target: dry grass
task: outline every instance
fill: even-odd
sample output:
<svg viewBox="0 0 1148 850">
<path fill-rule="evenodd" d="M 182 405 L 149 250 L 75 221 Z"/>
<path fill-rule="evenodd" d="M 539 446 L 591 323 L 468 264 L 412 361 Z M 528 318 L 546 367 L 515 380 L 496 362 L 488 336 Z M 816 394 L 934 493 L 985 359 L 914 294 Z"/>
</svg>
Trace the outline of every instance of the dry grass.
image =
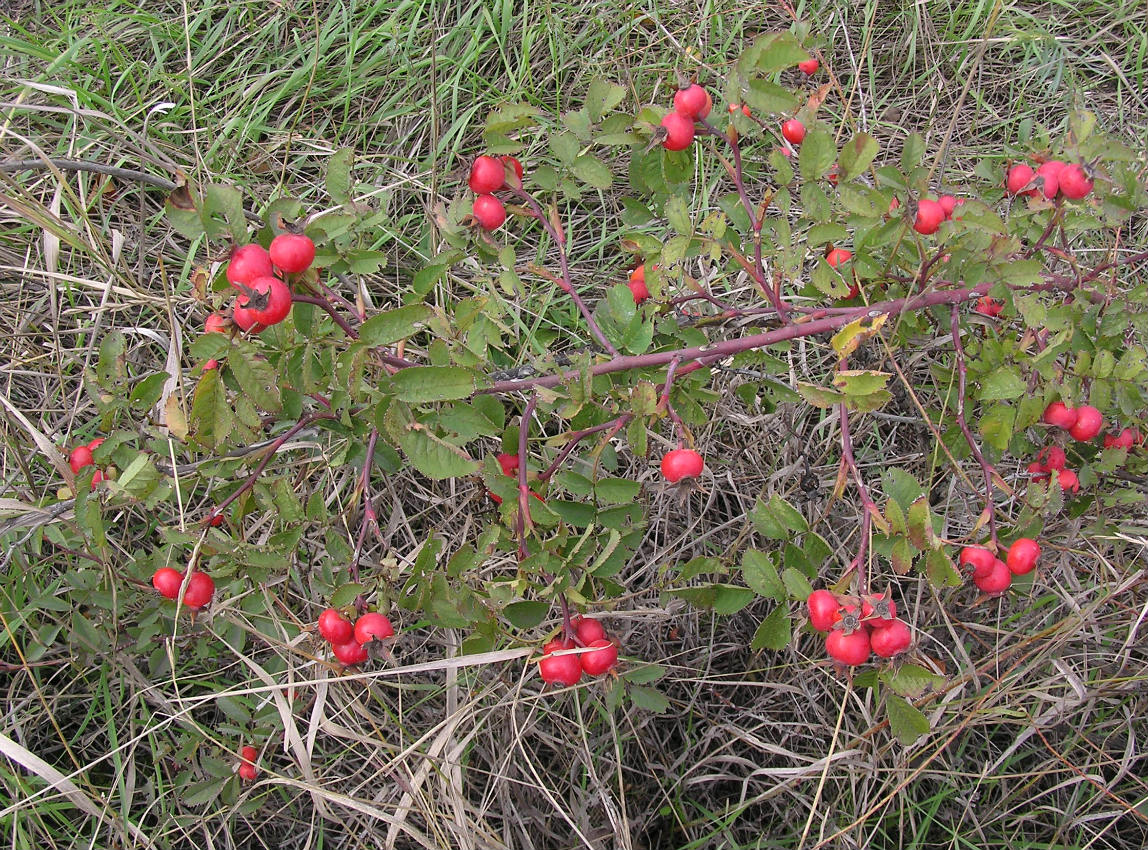
<svg viewBox="0 0 1148 850">
<path fill-rule="evenodd" d="M 51 449 L 109 429 L 89 382 L 109 330 L 121 330 L 130 375 L 169 367 L 186 394 L 194 378 L 185 351 L 203 316 L 187 292 L 191 265 L 212 259 L 165 226 L 161 193 L 104 175 L 47 170 L 0 173 L 0 329 L 6 350 L 2 387 L 4 547 L 0 820 L 10 847 L 847 848 L 1139 848 L 1148 845 L 1147 658 L 1148 522 L 1143 502 L 1099 503 L 1048 522 L 1040 577 L 1023 591 L 991 603 L 966 588 L 937 590 L 917 575 L 889 576 L 918 636 L 912 659 L 940 677 L 917 701 L 932 730 L 907 747 L 889 732 L 885 702 L 872 674 L 852 682 L 827 665 L 820 638 L 802 631 L 784 652 L 751 652 L 752 635 L 773 604 L 761 600 L 729 617 L 693 609 L 670 593 L 683 562 L 708 555 L 732 564 L 754 537 L 747 516 L 758 497 L 779 493 L 800 507 L 845 565 L 856 547 L 859 512 L 852 500 L 832 498 L 841 438 L 834 415 L 785 401 L 736 368 L 714 374 L 715 405 L 694 433 L 710 469 L 696 488 L 664 489 L 649 461 L 622 453 L 612 474 L 641 480 L 648 527 L 641 549 L 615 579 L 624 590 L 594 608 L 625 649 L 624 678 L 549 693 L 527 663 L 542 632 L 497 634 L 493 651 L 462 655 L 463 632 L 400 613 L 401 640 L 365 674 L 348 675 L 326 662 L 309 632 L 359 520 L 356 455 L 336 434 L 308 431 L 290 444 L 275 472 L 303 500 L 322 498 L 330 523 L 304 523 L 296 561 L 269 571 L 249 564 L 281 528 L 268 500 L 228 537 L 197 530 L 212 489 L 245 473 L 240 459 L 182 478 L 180 499 L 108 511 L 106 549 L 93 559 L 71 511 L 43 514 L 60 484 L 62 460 Z M 489 106 L 510 99 L 566 110 L 593 73 L 613 76 L 649 103 L 671 86 L 675 45 L 697 45 L 719 73 L 755 29 L 787 26 L 778 9 L 665 6 L 608 6 L 531 9 L 344 3 L 132 7 L 1 3 L 0 160 L 49 155 L 235 183 L 258 202 L 283 190 L 320 205 L 325 160 L 343 144 L 360 152 L 359 180 L 389 223 L 372 236 L 391 264 L 362 283 L 375 304 L 393 304 L 438 243 L 427 211 L 452 200 Z M 963 185 L 979 162 L 1005 159 L 1029 123 L 1059 138 L 1067 108 L 1085 104 L 1134 145 L 1148 141 L 1144 23 L 1121 5 L 1007 4 L 994 20 L 979 4 L 919 4 L 898 14 L 874 5 L 814 4 L 843 93 L 826 110 L 883 138 L 892 158 L 909 132 L 922 132 L 939 182 Z M 476 539 L 491 510 L 477 482 L 431 482 L 403 469 L 376 479 L 384 540 L 369 542 L 362 568 L 389 592 L 432 538 L 446 556 Z M 927 482 L 946 537 L 963 538 L 979 512 L 974 466 L 955 476 L 906 390 L 890 406 L 855 425 L 859 459 L 874 485 L 894 465 Z M 206 617 L 174 622 L 121 578 L 149 576 L 178 530 L 210 547 L 236 536 L 241 567 Z M 621 277 L 619 192 L 569 205 L 575 275 L 604 284 Z M 923 338 L 897 361 L 934 418 L 951 402 L 951 388 L 933 378 L 944 340 Z M 540 353 L 571 324 L 530 303 L 506 320 L 535 335 Z M 824 376 L 830 355 L 812 342 L 780 354 L 793 377 Z M 442 286 L 445 300 L 484 290 L 487 272 L 463 262 Z M 239 745 L 259 743 L 260 781 L 241 787 L 232 774 Z M 198 459 L 141 422 L 139 441 L 181 463 Z M 516 572 L 506 556 L 464 579 L 480 587 Z M 632 696 L 644 684 L 664 694 L 666 711 L 647 711 Z M 1141 216 L 1122 238 L 1143 246 L 1148 230 Z M 547 155 L 540 139 L 523 158 Z M 1007 522 L 1020 503 L 999 505 Z"/>
</svg>

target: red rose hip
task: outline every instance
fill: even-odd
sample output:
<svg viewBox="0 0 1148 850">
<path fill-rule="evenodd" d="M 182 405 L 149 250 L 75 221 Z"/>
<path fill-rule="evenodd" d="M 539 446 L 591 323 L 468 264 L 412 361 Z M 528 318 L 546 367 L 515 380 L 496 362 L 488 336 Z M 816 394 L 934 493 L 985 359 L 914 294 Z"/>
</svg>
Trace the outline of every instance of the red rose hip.
<svg viewBox="0 0 1148 850">
<path fill-rule="evenodd" d="M 784 139 L 794 145 L 798 145 L 802 142 L 806 135 L 806 129 L 803 123 L 796 119 L 790 119 L 783 123 L 781 130 L 782 135 Z"/>
<path fill-rule="evenodd" d="M 472 209 L 473 216 L 482 228 L 489 231 L 494 230 L 501 226 L 506 221 L 506 211 L 501 201 L 497 198 L 490 194 L 482 194 L 475 198 Z"/>
<path fill-rule="evenodd" d="M 557 655 L 551 654 L 560 650 L 573 648 L 573 643 L 554 640 L 545 645 L 543 651 L 546 655 L 538 662 L 541 678 L 546 682 L 552 684 L 576 685 L 580 681 L 583 671 L 582 662 L 577 654 Z"/>
<path fill-rule="evenodd" d="M 1029 538 L 1019 538 L 1009 548 L 1006 560 L 1006 564 L 1011 573 L 1015 575 L 1021 575 L 1029 573 L 1034 569 L 1041 550 L 1039 545 L 1033 540 Z"/>
<path fill-rule="evenodd" d="M 699 477 L 705 465 L 702 456 L 694 450 L 686 449 L 677 449 L 669 452 L 663 458 L 661 464 L 661 470 L 664 477 L 671 483 L 676 483 L 685 478 Z"/>
<path fill-rule="evenodd" d="M 1078 417 L 1078 413 L 1077 409 L 1067 407 L 1062 401 L 1056 401 L 1051 403 L 1046 407 L 1042 419 L 1047 424 L 1066 429 L 1072 428 L 1076 423 Z"/>
<path fill-rule="evenodd" d="M 1068 429 L 1071 436 L 1077 441 L 1086 442 L 1091 440 L 1099 434 L 1103 427 L 1103 416 L 1098 409 L 1090 405 L 1084 405 L 1076 409 L 1077 418 L 1073 425 Z"/>
<path fill-rule="evenodd" d="M 855 666 L 865 663 L 871 654 L 871 645 L 869 631 L 863 628 L 848 634 L 838 629 L 830 631 L 826 638 L 826 649 L 828 654 L 840 663 L 851 666 Z"/>
<path fill-rule="evenodd" d="M 302 234 L 284 233 L 275 237 L 270 246 L 269 253 L 272 263 L 284 272 L 290 274 L 294 274 L 302 272 L 309 268 L 314 260 L 316 252 L 314 242 L 308 237 Z"/>
<path fill-rule="evenodd" d="M 908 624 L 901 620 L 891 620 L 883 627 L 872 631 L 870 635 L 870 642 L 872 650 L 875 654 L 883 658 L 892 658 L 908 649 L 912 641 L 912 635 Z"/>
<path fill-rule="evenodd" d="M 676 111 L 668 113 L 662 120 L 661 125 L 665 131 L 665 137 L 662 143 L 664 148 L 671 151 L 680 151 L 689 148 L 693 141 L 695 133 L 693 120 L 682 115 Z"/>
<path fill-rule="evenodd" d="M 618 650 L 608 639 L 602 638 L 593 641 L 587 645 L 594 650 L 580 654 L 582 670 L 588 675 L 595 676 L 603 674 L 616 665 L 618 657 Z"/>
<path fill-rule="evenodd" d="M 807 606 L 809 613 L 811 625 L 819 631 L 828 632 L 837 621 L 840 605 L 837 599 L 830 591 L 822 589 L 813 591 L 807 599 Z"/>
<path fill-rule="evenodd" d="M 171 567 L 165 567 L 157 570 L 152 576 L 152 585 L 161 595 L 169 599 L 177 599 L 183 580 L 183 574 Z"/>
<path fill-rule="evenodd" d="M 487 155 L 481 155 L 474 160 L 471 167 L 468 182 L 470 189 L 480 195 L 490 194 L 504 187 L 506 175 L 506 164 L 498 159 Z M 521 182 L 521 174 L 519 170 L 519 182 Z"/>
<path fill-rule="evenodd" d="M 354 624 L 335 608 L 330 608 L 323 611 L 318 618 L 318 630 L 320 635 L 332 645 L 336 645 L 348 643 L 354 639 Z"/>
<path fill-rule="evenodd" d="M 356 621 L 354 628 L 354 640 L 363 646 L 374 640 L 381 640 L 392 637 L 395 633 L 394 629 L 389 619 L 383 614 L 376 612 L 364 614 Z"/>
</svg>

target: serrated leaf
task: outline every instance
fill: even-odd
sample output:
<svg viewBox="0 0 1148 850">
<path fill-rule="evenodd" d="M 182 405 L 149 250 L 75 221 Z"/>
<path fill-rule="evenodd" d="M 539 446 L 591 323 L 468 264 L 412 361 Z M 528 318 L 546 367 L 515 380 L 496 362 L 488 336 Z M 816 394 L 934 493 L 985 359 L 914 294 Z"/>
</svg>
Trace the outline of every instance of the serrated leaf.
<svg viewBox="0 0 1148 850">
<path fill-rule="evenodd" d="M 1002 366 L 980 380 L 980 391 L 977 397 L 983 401 L 989 401 L 1019 398 L 1028 392 L 1026 384 L 1015 367 Z"/>
<path fill-rule="evenodd" d="M 637 685 L 646 684 L 656 681 L 664 676 L 667 672 L 666 668 L 658 664 L 646 664 L 620 672 L 619 677 L 626 681 Z"/>
<path fill-rule="evenodd" d="M 803 49 L 793 33 L 786 31 L 765 35 L 754 43 L 747 56 L 753 63 L 753 67 L 762 74 L 770 74 L 792 68 L 809 57 L 807 52 Z"/>
<path fill-rule="evenodd" d="M 902 744 L 906 746 L 913 744 L 916 740 L 930 731 L 930 726 L 928 720 L 923 713 L 903 698 L 895 694 L 888 694 L 886 702 L 890 729 Z"/>
<path fill-rule="evenodd" d="M 248 351 L 237 351 L 235 356 L 229 358 L 228 365 L 240 386 L 243 393 L 258 407 L 267 412 L 276 413 L 281 409 L 280 386 L 280 377 L 269 362 L 250 355 Z"/>
<path fill-rule="evenodd" d="M 785 607 L 779 605 L 762 621 L 755 633 L 750 646 L 751 650 L 758 651 L 765 649 L 777 651 L 781 650 L 788 646 L 792 636 L 792 623 Z"/>
<path fill-rule="evenodd" d="M 792 538 L 794 532 L 803 532 L 808 530 L 808 522 L 802 514 L 777 493 L 773 493 L 768 504 L 759 497 L 751 513 L 751 519 L 756 530 L 768 538 L 782 540 Z"/>
<path fill-rule="evenodd" d="M 906 575 L 911 569 L 913 562 L 914 552 L 908 540 L 902 536 L 898 536 L 894 542 L 890 554 L 890 562 L 894 572 L 900 575 Z M 891 502 L 888 504 L 895 507 L 895 503 Z"/>
<path fill-rule="evenodd" d="M 585 101 L 585 108 L 592 121 L 598 122 L 624 100 L 626 91 L 622 86 L 599 78 L 594 78 L 588 86 Z"/>
<path fill-rule="evenodd" d="M 880 331 L 887 319 L 886 313 L 873 318 L 866 316 L 860 318 L 844 326 L 832 337 L 831 344 L 839 359 L 843 359 L 854 353 L 862 343 Z"/>
<path fill-rule="evenodd" d="M 807 577 L 799 571 L 793 568 L 786 568 L 782 574 L 782 581 L 791 599 L 806 600 L 813 591 L 813 589 Z"/>
<path fill-rule="evenodd" d="M 634 686 L 628 690 L 628 694 L 633 703 L 640 708 L 650 711 L 657 714 L 661 714 L 668 710 L 670 706 L 669 700 L 660 692 L 652 688 L 641 686 Z"/>
<path fill-rule="evenodd" d="M 564 165 L 569 167 L 578 156 L 580 145 L 577 138 L 568 131 L 551 135 L 549 145 L 555 157 Z"/>
<path fill-rule="evenodd" d="M 579 140 L 584 143 L 589 141 L 591 136 L 591 120 L 585 108 L 568 112 L 562 116 L 562 121 L 570 131 Z"/>
<path fill-rule="evenodd" d="M 481 465 L 459 448 L 450 444 L 424 429 L 412 429 L 401 436 L 399 442 L 401 447 L 413 466 L 420 472 L 435 480 L 441 480 L 476 474 Z"/>
<path fill-rule="evenodd" d="M 632 503 L 637 497 L 641 489 L 641 483 L 632 480 L 617 478 L 604 478 L 595 483 L 595 494 L 599 503 L 611 505 Z"/>
<path fill-rule="evenodd" d="M 459 367 L 439 366 L 420 366 L 403 369 L 392 376 L 391 381 L 396 397 L 407 403 L 427 403 L 468 398 L 477 388 L 477 372 Z"/>
<path fill-rule="evenodd" d="M 838 190 L 838 197 L 842 206 L 851 214 L 871 219 L 881 218 L 887 214 L 889 207 L 889 203 L 885 196 L 879 192 L 866 186 L 850 183 L 839 183 Z"/>
<path fill-rule="evenodd" d="M 756 549 L 749 549 L 742 556 L 742 578 L 748 586 L 761 596 L 775 599 L 780 602 L 786 600 L 786 589 L 779 574 L 776 566 L 768 554 Z"/>
<path fill-rule="evenodd" d="M 837 391 L 804 382 L 798 381 L 797 391 L 805 401 L 814 406 L 823 409 L 830 408 L 839 404 L 844 400 L 845 396 Z"/>
<path fill-rule="evenodd" d="M 908 536 L 913 545 L 922 550 L 933 548 L 937 541 L 935 533 L 932 525 L 930 508 L 927 497 L 921 497 L 912 504 L 907 513 Z"/>
<path fill-rule="evenodd" d="M 918 665 L 906 663 L 895 669 L 887 668 L 881 671 L 879 675 L 880 680 L 900 696 L 911 699 L 917 699 L 935 690 L 943 685 L 946 677 L 933 673 Z"/>
<path fill-rule="evenodd" d="M 743 95 L 743 99 L 757 115 L 776 114 L 790 114 L 797 108 L 798 102 L 796 97 L 788 90 L 775 83 L 755 78 L 749 80 L 748 87 Z"/>
<path fill-rule="evenodd" d="M 891 375 L 887 373 L 869 370 L 842 370 L 834 373 L 833 384 L 839 390 L 849 396 L 860 396 L 869 395 L 885 388 Z"/>
<path fill-rule="evenodd" d="M 961 585 L 962 581 L 949 556 L 941 547 L 927 551 L 925 561 L 926 573 L 932 586 L 938 588 L 947 586 L 956 587 Z"/>
<path fill-rule="evenodd" d="M 170 377 L 165 371 L 147 376 L 134 385 L 129 398 L 129 403 L 133 406 L 146 410 L 154 406 L 159 400 L 163 392 L 164 386 Z"/>
<path fill-rule="evenodd" d="M 371 347 L 388 345 L 411 336 L 419 331 L 433 315 L 433 309 L 424 304 L 411 304 L 375 315 L 366 321 L 359 329 L 360 341 Z"/>
<path fill-rule="evenodd" d="M 676 195 L 669 198 L 664 205 L 664 213 L 667 220 L 675 232 L 683 236 L 690 236 L 693 231 L 693 225 L 685 199 Z"/>
<path fill-rule="evenodd" d="M 837 158 L 837 154 L 832 134 L 822 130 L 815 128 L 808 132 L 801 143 L 799 157 L 799 165 L 802 176 L 805 180 L 816 180 L 822 177 L 834 163 Z"/>
<path fill-rule="evenodd" d="M 226 391 L 220 379 L 219 370 L 215 369 L 203 373 L 196 387 L 193 397 L 191 416 L 193 438 L 207 448 L 215 448 L 223 443 L 228 437 L 235 425 L 234 413 L 228 401 Z"/>
<path fill-rule="evenodd" d="M 851 180 L 865 171 L 869 166 L 878 152 L 879 148 L 877 141 L 867 133 L 859 132 L 842 149 L 839 159 L 839 181 L 846 181 Z"/>
<path fill-rule="evenodd" d="M 886 470 L 883 477 L 883 486 L 885 493 L 903 509 L 905 509 L 925 493 L 924 488 L 911 474 L 897 467 L 893 466 Z"/>
<path fill-rule="evenodd" d="M 753 591 L 748 588 L 725 584 L 715 585 L 716 591 L 712 609 L 719 615 L 731 615 L 741 610 L 753 602 L 755 595 Z"/>
<path fill-rule="evenodd" d="M 351 148 L 340 148 L 328 160 L 325 183 L 328 195 L 337 203 L 345 205 L 351 203 L 351 170 L 353 162 L 354 153 Z"/>
<path fill-rule="evenodd" d="M 572 166 L 572 171 L 578 179 L 596 189 L 605 190 L 611 187 L 613 180 L 613 174 L 607 165 L 599 159 L 590 154 L 582 154 L 575 159 Z"/>
<path fill-rule="evenodd" d="M 1016 412 L 1014 408 L 1006 404 L 994 404 L 985 409 L 978 423 L 978 430 L 987 444 L 1003 452 L 1007 450 L 1013 437 Z"/>
</svg>

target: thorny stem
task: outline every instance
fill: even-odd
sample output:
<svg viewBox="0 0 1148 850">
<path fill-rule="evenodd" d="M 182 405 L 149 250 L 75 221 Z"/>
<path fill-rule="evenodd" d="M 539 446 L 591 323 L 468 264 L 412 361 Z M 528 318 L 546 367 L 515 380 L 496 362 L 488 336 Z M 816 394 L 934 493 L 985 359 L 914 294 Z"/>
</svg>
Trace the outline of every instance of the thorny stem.
<svg viewBox="0 0 1148 850">
<path fill-rule="evenodd" d="M 558 598 L 562 613 L 563 623 L 563 632 L 564 640 L 573 640 L 578 647 L 584 645 L 577 635 L 572 623 L 572 619 L 568 602 L 564 593 L 560 592 Z"/>
<path fill-rule="evenodd" d="M 526 537 L 526 530 L 532 527 L 529 511 L 530 491 L 527 480 L 527 441 L 530 421 L 532 420 L 538 399 L 537 393 L 532 393 L 520 421 L 518 447 L 518 475 L 519 491 L 518 496 L 519 510 L 516 519 L 516 534 L 518 541 L 518 558 L 520 562 L 527 558 Z"/>
<path fill-rule="evenodd" d="M 522 188 L 507 184 L 507 188 L 516 196 L 524 200 L 531 208 L 536 218 L 553 241 L 558 252 L 561 271 L 562 288 L 570 295 L 586 323 L 590 331 L 607 352 L 614 356 L 618 356 L 618 352 L 606 337 L 572 283 L 564 241 L 552 224 L 536 199 Z"/>
<path fill-rule="evenodd" d="M 379 433 L 377 428 L 372 428 L 369 439 L 362 471 L 358 488 L 364 503 L 364 513 L 350 566 L 351 582 L 358 582 L 360 560 L 366 537 L 369 528 L 373 528 L 381 543 L 382 537 L 369 487 L 371 470 L 373 466 L 375 451 Z"/>
<path fill-rule="evenodd" d="M 985 482 L 985 497 L 991 543 L 995 552 L 997 548 L 997 537 L 993 496 L 992 479 L 993 468 L 985 459 L 967 424 L 964 408 L 967 382 L 967 369 L 964 356 L 964 350 L 960 338 L 959 311 L 954 304 L 951 310 L 950 327 L 956 361 L 958 380 L 958 389 L 956 419 L 965 439 L 982 470 Z"/>
<path fill-rule="evenodd" d="M 676 371 L 681 362 L 680 358 L 676 358 L 670 362 L 663 388 L 658 404 L 658 409 L 666 411 L 674 425 L 680 440 L 684 439 L 686 428 L 670 401 L 669 397 Z"/>
<path fill-rule="evenodd" d="M 1042 250 L 1044 244 L 1053 233 L 1057 225 L 1062 220 L 1063 210 L 1062 199 L 1058 196 L 1056 200 L 1054 212 L 1041 235 L 1037 240 L 1023 255 L 1026 259 L 1032 257 L 1037 251 Z"/>
<path fill-rule="evenodd" d="M 573 432 L 569 439 L 551 463 L 539 476 L 540 480 L 547 481 L 557 470 L 569 455 L 585 437 L 604 431 L 610 431 L 605 439 L 609 439 L 633 419 L 633 414 L 627 413 L 605 423 L 599 425 Z"/>
<path fill-rule="evenodd" d="M 699 122 L 706 128 L 708 133 L 724 139 L 730 146 L 734 161 L 730 174 L 754 232 L 754 276 L 759 286 L 770 300 L 780 320 L 784 323 L 788 322 L 786 306 L 779 293 L 766 279 L 763 260 L 761 238 L 762 221 L 755 213 L 744 182 L 741 150 L 736 137 L 727 135 L 702 118 Z"/>
<path fill-rule="evenodd" d="M 300 295 L 296 294 L 292 296 L 293 303 L 305 303 L 315 305 L 324 310 L 351 339 L 356 340 L 359 338 L 358 332 L 336 311 L 331 303 L 325 298 L 313 296 Z"/>
<path fill-rule="evenodd" d="M 222 514 L 224 510 L 244 493 L 251 489 L 272 458 L 282 446 L 298 433 L 318 421 L 337 419 L 333 413 L 312 413 L 301 418 L 290 428 L 272 442 L 267 448 L 263 456 L 253 471 L 239 488 L 218 504 L 209 517 Z"/>
<path fill-rule="evenodd" d="M 863 511 L 861 526 L 861 539 L 857 554 L 851 564 L 850 569 L 856 568 L 858 579 L 858 595 L 863 597 L 868 595 L 868 581 L 866 560 L 869 542 L 872 514 L 880 510 L 873 501 L 865 484 L 855 459 L 849 421 L 849 414 L 846 406 L 843 402 L 839 407 L 843 461 L 853 477 L 861 499 Z M 843 369 L 845 364 L 843 360 L 840 365 Z"/>
</svg>

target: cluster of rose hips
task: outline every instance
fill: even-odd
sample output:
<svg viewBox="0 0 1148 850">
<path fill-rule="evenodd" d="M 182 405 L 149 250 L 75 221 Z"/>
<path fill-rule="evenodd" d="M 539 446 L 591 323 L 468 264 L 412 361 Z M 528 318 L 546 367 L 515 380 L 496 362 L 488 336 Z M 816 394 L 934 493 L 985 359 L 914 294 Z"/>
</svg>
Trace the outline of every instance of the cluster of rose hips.
<svg viewBox="0 0 1148 850">
<path fill-rule="evenodd" d="M 862 597 L 841 597 L 823 589 L 812 592 L 806 601 L 811 625 L 826 635 L 826 651 L 833 658 L 844 665 L 855 666 L 865 663 L 874 653 L 883 658 L 892 658 L 908 649 L 912 641 L 912 633 L 907 623 L 897 618 L 896 604 L 885 594 L 875 594 Z"/>
<path fill-rule="evenodd" d="M 1034 570 L 1041 551 L 1039 545 L 1032 539 L 1023 537 L 1018 539 L 1008 548 L 1005 560 L 1001 560 L 991 549 L 980 546 L 968 546 L 963 548 L 959 556 L 959 565 L 971 569 L 972 582 L 985 594 L 998 595 L 1005 593 L 1011 585 L 1012 576 L 1026 574 Z"/>
<path fill-rule="evenodd" d="M 1049 160 L 1039 165 L 1035 170 L 1027 164 L 1021 163 L 1012 166 L 1006 174 L 1006 188 L 1010 194 L 1044 198 L 1051 201 L 1058 193 L 1069 200 L 1078 200 L 1087 196 L 1094 189 L 1094 182 L 1089 176 L 1084 166 L 1074 163 L 1068 163 L 1058 160 Z"/>
<path fill-rule="evenodd" d="M 1087 404 L 1076 408 L 1069 407 L 1059 400 L 1046 406 L 1042 419 L 1047 424 L 1067 430 L 1070 436 L 1078 442 L 1089 442 L 1101 433 L 1104 426 L 1103 416 L 1098 409 Z M 1028 465 L 1028 470 L 1034 481 L 1045 481 L 1055 471 L 1062 489 L 1075 493 L 1079 491 L 1079 481 L 1075 472 L 1066 468 L 1067 459 L 1064 450 L 1057 446 L 1048 446 L 1041 450 L 1036 460 Z M 1124 429 L 1117 435 L 1105 434 L 1103 448 L 1115 448 L 1130 449 L 1143 442 L 1143 437 L 1137 429 L 1129 427 Z"/>
<path fill-rule="evenodd" d="M 258 775 L 258 770 L 255 763 L 258 753 L 257 748 L 250 745 L 244 745 L 241 750 L 241 762 L 238 769 L 238 773 L 241 779 L 249 782 L 255 780 Z"/>
<path fill-rule="evenodd" d="M 244 331 L 258 333 L 284 320 L 290 312 L 293 302 L 291 289 L 275 271 L 285 275 L 302 273 L 311 267 L 316 254 L 314 242 L 304 234 L 282 233 L 273 238 L 269 250 L 255 243 L 248 244 L 234 248 L 225 271 L 228 280 L 238 293 L 230 309 L 230 316 L 224 313 L 213 313 L 206 318 L 205 333 L 227 332 L 230 322 Z"/>
<path fill-rule="evenodd" d="M 566 639 L 557 638 L 545 644 L 543 648 L 544 655 L 538 662 L 541 678 L 547 683 L 558 683 L 570 686 L 576 685 L 584 674 L 591 676 L 602 675 L 614 667 L 618 659 L 618 648 L 608 637 L 605 629 L 598 620 L 588 617 L 577 617 L 571 622 L 574 636 Z M 591 651 L 563 652 L 585 646 Z"/>
<path fill-rule="evenodd" d="M 514 181 L 518 188 L 522 186 L 524 171 L 520 162 L 512 156 L 495 157 L 487 155 L 480 155 L 474 161 L 471 167 L 468 182 L 469 188 L 477 194 L 472 207 L 473 218 L 484 229 L 490 231 L 495 230 L 503 224 L 506 218 L 506 210 L 503 204 L 493 193 L 506 187 L 508 180 Z"/>
<path fill-rule="evenodd" d="M 90 466 L 94 466 L 94 458 L 93 453 L 96 448 L 103 443 L 105 438 L 99 437 L 86 444 L 77 446 L 71 450 L 68 456 L 69 465 L 74 474 L 79 474 L 81 470 Z M 106 476 L 103 471 L 97 468 L 92 474 L 90 485 L 94 487 L 105 480 Z"/>
<path fill-rule="evenodd" d="M 713 105 L 712 96 L 701 86 L 695 83 L 676 91 L 673 100 L 673 109 L 660 121 L 664 132 L 662 144 L 665 149 L 672 151 L 680 151 L 689 148 L 695 137 L 695 123 L 704 119 L 710 114 Z"/>
<path fill-rule="evenodd" d="M 211 577 L 201 570 L 196 570 L 188 577 L 183 599 L 183 604 L 190 609 L 197 610 L 208 604 L 213 597 L 215 586 Z M 157 569 L 152 578 L 152 586 L 164 597 L 173 600 L 178 599 L 180 590 L 184 582 L 184 573 L 170 567 Z"/>
<path fill-rule="evenodd" d="M 374 641 L 381 641 L 394 636 L 395 632 L 389 618 L 378 612 L 364 613 L 353 622 L 338 609 L 330 608 L 323 611 L 318 618 L 318 633 L 332 646 L 334 655 L 342 664 L 350 666 L 363 663 L 369 659 L 368 647 Z"/>
<path fill-rule="evenodd" d="M 944 221 L 952 219 L 956 206 L 964 203 L 964 199 L 960 199 L 946 193 L 935 200 L 926 198 L 920 199 L 917 204 L 917 212 L 913 226 L 914 230 L 924 235 L 929 235 L 935 233 Z M 891 211 L 895 208 L 891 206 Z"/>
</svg>

